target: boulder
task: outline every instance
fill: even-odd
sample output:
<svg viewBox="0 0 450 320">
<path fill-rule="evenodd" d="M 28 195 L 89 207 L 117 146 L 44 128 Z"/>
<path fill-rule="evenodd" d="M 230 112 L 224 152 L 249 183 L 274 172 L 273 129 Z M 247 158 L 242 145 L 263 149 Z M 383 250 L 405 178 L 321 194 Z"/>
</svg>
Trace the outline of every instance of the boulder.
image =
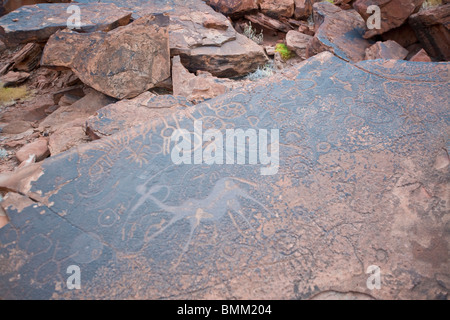
<svg viewBox="0 0 450 320">
<path fill-rule="evenodd" d="M 209 0 L 209 5 L 217 11 L 227 16 L 232 16 L 230 17 L 236 18 L 250 12 L 254 10 L 258 10 L 258 0 Z"/>
<path fill-rule="evenodd" d="M 91 116 L 86 122 L 86 132 L 93 140 L 106 137 L 153 120 L 159 119 L 163 119 L 168 116 L 178 112 L 182 112 L 193 105 L 185 98 L 171 95 L 156 95 L 150 92 L 146 92 L 131 100 L 125 99 L 106 106 L 97 111 L 95 115 Z"/>
<path fill-rule="evenodd" d="M 164 13 L 170 15 L 169 37 L 171 57 L 180 55 L 183 63 L 191 73 L 200 70 L 209 72 L 213 75 L 218 77 L 237 76 L 242 76 L 254 71 L 260 66 L 265 64 L 268 59 L 265 55 L 263 49 L 256 45 L 248 38 L 238 36 L 231 23 L 224 15 L 215 11 L 201 0 L 170 0 L 164 1 L 132 0 L 77 0 L 83 3 L 107 3 L 111 2 L 124 9 L 133 11 L 133 18 L 137 19 L 147 14 Z M 193 60 L 189 67 L 186 61 Z M 211 54 L 211 59 L 203 53 Z"/>
<path fill-rule="evenodd" d="M 389 40 L 383 42 L 379 41 L 370 47 L 366 49 L 365 60 L 384 59 L 389 59 L 400 60 L 404 59 L 408 54 L 408 50 L 404 48 L 394 41 Z"/>
<path fill-rule="evenodd" d="M 295 6 L 294 0 L 259 0 L 260 8 L 263 13 L 274 18 L 285 17 L 289 18 L 293 16 L 294 12 Z"/>
<path fill-rule="evenodd" d="M 73 104 L 80 99 L 80 97 L 75 95 L 69 94 L 65 94 L 59 99 L 58 106 L 69 106 Z"/>
<path fill-rule="evenodd" d="M 324 51 L 328 51 L 333 53 L 337 56 L 347 61 L 356 62 L 364 60 L 365 56 L 365 51 L 373 42 L 363 38 L 365 24 L 363 19 L 354 11 L 346 11 L 328 2 L 318 2 L 313 5 L 313 10 L 316 31 L 314 36 L 308 45 L 307 52 L 307 56 L 310 57 L 316 54 Z"/>
<path fill-rule="evenodd" d="M 172 60 L 172 68 L 173 94 L 176 96 L 181 96 L 192 102 L 198 102 L 218 96 L 228 91 L 234 86 L 236 86 L 235 81 L 224 79 L 220 79 L 213 76 L 209 72 L 202 71 L 197 75 L 190 73 L 181 63 L 180 56 L 175 56 Z"/>
<path fill-rule="evenodd" d="M 313 5 L 315 1 L 316 0 L 295 0 L 295 6 L 294 17 L 297 19 L 305 20 L 309 18 L 313 11 Z"/>
<path fill-rule="evenodd" d="M 382 34 L 389 30 L 399 27 L 406 22 L 409 16 L 413 13 L 418 11 L 425 0 L 356 0 L 353 4 L 354 9 L 360 14 L 362 18 L 366 21 L 374 14 L 372 13 L 367 13 L 367 8 L 372 5 L 376 5 L 380 8 L 381 18 L 381 28 L 367 29 L 363 37 L 367 39 L 377 35 Z"/>
<path fill-rule="evenodd" d="M 39 64 L 40 59 L 42 51 L 41 46 L 35 43 L 28 43 L 18 50 L 0 70 L 0 75 L 7 73 L 10 70 L 16 70 L 27 72 L 29 72 L 36 68 Z"/>
<path fill-rule="evenodd" d="M 46 117 L 40 124 L 43 132 L 45 128 L 50 128 L 50 131 L 55 131 L 60 126 L 74 120 L 80 119 L 84 120 L 95 113 L 96 111 L 109 104 L 114 102 L 116 100 L 92 89 L 90 92 L 70 105 L 63 105 Z M 61 102 L 62 97 L 59 101 Z"/>
<path fill-rule="evenodd" d="M 13 46 L 20 43 L 37 42 L 43 42 L 47 41 L 49 37 L 57 31 L 66 28 L 68 24 L 68 19 L 74 14 L 67 11 L 68 7 L 73 4 L 59 3 L 52 4 L 46 3 L 24 6 L 0 18 L 0 38 L 6 45 Z M 129 23 L 131 15 L 130 11 L 125 10 L 118 8 L 112 3 L 104 4 L 78 4 L 81 14 L 81 26 L 77 30 L 82 32 L 107 31 L 119 26 Z"/>
<path fill-rule="evenodd" d="M 422 46 L 430 56 L 438 60 L 450 61 L 450 4 L 446 4 L 444 5 L 420 11 L 416 14 L 411 15 L 409 19 L 409 23 L 414 30 Z"/>
<path fill-rule="evenodd" d="M 12 57 L 12 67 L 10 68 L 21 71 L 29 72 L 35 69 L 39 64 L 41 56 L 42 51 L 41 46 L 35 43 L 28 43 Z"/>
<path fill-rule="evenodd" d="M 50 153 L 48 147 L 48 139 L 46 138 L 40 138 L 28 144 L 27 144 L 21 148 L 16 152 L 16 157 L 20 163 L 27 160 L 31 155 L 35 155 L 35 160 L 36 162 L 41 161 L 50 155 Z"/>
<path fill-rule="evenodd" d="M 50 38 L 44 49 L 41 64 L 45 66 L 54 66 L 71 68 L 75 74 L 82 82 L 107 95 L 119 99 L 134 97 L 154 87 L 159 83 L 170 77 L 170 60 L 168 34 L 168 17 L 160 14 L 141 18 L 126 26 L 120 27 L 109 32 L 78 33 L 70 30 L 59 31 Z"/>
<path fill-rule="evenodd" d="M 5 75 L 0 77 L 0 82 L 4 87 L 15 86 L 20 84 L 27 80 L 30 76 L 30 74 L 26 72 L 18 72 L 10 71 Z"/>
<path fill-rule="evenodd" d="M 20 180 L 0 175 L 0 186 L 8 185 L 21 191 L 20 199 L 5 206 L 10 222 L 0 230 L 0 285 L 2 299 L 163 299 L 171 296 L 180 299 L 274 299 L 292 300 L 337 297 L 344 299 L 445 299 L 448 290 L 444 286 L 448 269 L 448 178 L 450 163 L 447 151 L 448 129 L 448 63 L 413 63 L 408 61 L 372 60 L 351 64 L 325 51 L 283 72 L 196 105 L 183 112 L 166 115 L 51 157 L 30 168 L 37 171 L 19 188 L 27 174 L 20 172 Z M 241 140 L 258 141 L 264 160 L 250 163 L 247 155 L 243 164 L 205 163 L 217 150 L 242 155 L 242 149 L 226 148 L 227 129 L 242 130 Z M 69 265 L 81 266 L 82 290 L 71 290 L 65 286 Z M 365 272 L 371 264 L 381 268 L 381 290 L 372 290 L 367 285 L 370 275 Z M 190 156 L 191 163 L 176 164 L 174 155 L 181 150 Z M 177 138 L 177 129 L 186 129 L 185 139 Z M 262 175 L 261 169 L 272 166 L 272 174 Z M 193 156 L 203 151 L 202 159 Z M 271 157 L 263 151 L 270 149 Z"/>
<path fill-rule="evenodd" d="M 286 44 L 289 49 L 294 51 L 297 55 L 303 59 L 307 58 L 306 48 L 307 49 L 309 43 L 313 37 L 309 35 L 304 34 L 297 31 L 289 31 L 286 35 Z"/>
<path fill-rule="evenodd" d="M 413 57 L 411 57 L 409 61 L 420 62 L 432 62 L 431 58 L 428 56 L 427 52 L 423 49 L 420 50 L 420 51 L 416 53 Z"/>
<path fill-rule="evenodd" d="M 57 127 L 55 131 L 50 135 L 49 140 L 49 150 L 52 156 L 54 156 L 70 149 L 74 147 L 79 146 L 89 141 L 88 135 L 86 134 L 85 119 L 79 119 L 81 118 L 65 123 L 64 123 Z"/>
<path fill-rule="evenodd" d="M 263 48 L 243 35 L 236 34 L 236 40 L 225 43 L 221 47 L 211 46 L 203 46 L 192 49 L 187 52 L 184 51 L 179 54 L 183 65 L 191 72 L 197 72 L 198 70 L 209 71 L 213 76 L 220 77 L 236 77 L 244 75 L 254 71 L 260 66 L 265 64 L 269 60 Z"/>
</svg>

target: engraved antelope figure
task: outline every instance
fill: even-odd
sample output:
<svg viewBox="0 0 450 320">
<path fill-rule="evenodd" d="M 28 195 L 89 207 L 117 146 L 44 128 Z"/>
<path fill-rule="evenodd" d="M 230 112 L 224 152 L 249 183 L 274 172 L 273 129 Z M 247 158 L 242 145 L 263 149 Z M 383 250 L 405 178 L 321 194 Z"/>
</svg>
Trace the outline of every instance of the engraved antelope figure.
<svg viewBox="0 0 450 320">
<path fill-rule="evenodd" d="M 267 212 L 272 216 L 277 216 L 271 212 L 260 202 L 248 194 L 242 189 L 230 178 L 223 178 L 217 181 L 210 194 L 205 199 L 190 199 L 184 202 L 179 206 L 171 206 L 165 204 L 152 195 L 163 188 L 163 186 L 155 185 L 146 190 L 145 185 L 141 185 L 136 188 L 141 197 L 131 210 L 133 212 L 143 205 L 147 200 L 151 200 L 160 208 L 165 211 L 173 214 L 172 218 L 156 232 L 146 237 L 145 241 L 147 242 L 155 238 L 176 222 L 186 218 L 190 223 L 190 233 L 188 239 L 178 260 L 177 266 L 183 255 L 188 249 L 195 231 L 202 220 L 208 221 L 217 221 L 227 213 L 229 209 L 237 214 L 248 224 L 251 229 L 255 230 L 242 212 L 240 203 L 238 198 L 241 197 L 248 199 L 259 205 L 263 210 Z"/>
</svg>

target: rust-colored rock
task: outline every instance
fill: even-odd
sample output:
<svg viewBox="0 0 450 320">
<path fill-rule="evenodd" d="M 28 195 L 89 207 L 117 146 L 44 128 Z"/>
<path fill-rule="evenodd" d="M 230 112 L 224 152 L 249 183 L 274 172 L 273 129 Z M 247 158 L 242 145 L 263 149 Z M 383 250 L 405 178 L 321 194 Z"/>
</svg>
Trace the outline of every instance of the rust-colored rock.
<svg viewBox="0 0 450 320">
<path fill-rule="evenodd" d="M 220 47 L 212 46 L 203 46 L 192 49 L 187 52 L 180 52 L 180 57 L 183 64 L 190 72 L 195 72 L 199 70 L 209 71 L 212 75 L 219 77 L 235 77 L 244 75 L 255 70 L 260 66 L 265 64 L 268 60 L 263 48 L 243 35 L 236 34 L 236 41 L 231 41 L 224 44 Z"/>
<path fill-rule="evenodd" d="M 328 51 L 333 53 L 337 56 L 347 61 L 356 62 L 364 60 L 365 56 L 365 50 L 373 43 L 363 38 L 364 26 L 365 24 L 362 18 L 355 12 L 343 10 L 336 6 L 328 2 L 321 2 L 313 4 L 313 10 L 316 31 L 314 36 L 307 46 L 307 56 L 310 57 L 316 54 L 324 51 Z"/>
<path fill-rule="evenodd" d="M 102 32 L 86 33 L 82 34 L 66 30 L 59 31 L 50 38 L 44 49 L 41 64 L 47 66 L 70 67 L 76 75 L 82 82 L 103 93 L 112 97 L 120 99 L 134 97 L 145 91 L 154 87 L 159 83 L 170 77 L 170 59 L 168 33 L 168 17 L 164 15 L 156 15 L 141 18 L 126 26 L 115 29 L 107 33 Z"/>
<path fill-rule="evenodd" d="M 293 16 L 295 7 L 294 0 L 260 0 L 260 8 L 263 13 L 274 18 L 285 17 L 289 18 Z"/>
<path fill-rule="evenodd" d="M 313 0 L 295 0 L 295 6 L 294 17 L 297 19 L 301 19 L 305 20 L 309 18 L 313 11 L 313 3 L 317 1 Z"/>
<path fill-rule="evenodd" d="M 390 59 L 401 60 L 405 58 L 408 54 L 408 50 L 407 50 L 394 41 L 389 40 L 383 42 L 379 41 L 370 47 L 366 49 L 365 60 L 384 59 Z"/>
<path fill-rule="evenodd" d="M 431 57 L 441 60 L 450 61 L 450 4 L 446 4 L 441 6 L 420 11 L 416 14 L 410 16 L 409 23 L 414 30 L 422 46 Z"/>
<path fill-rule="evenodd" d="M 227 16 L 238 17 L 250 12 L 254 10 L 258 10 L 258 0 L 209 0 L 209 5 L 217 11 Z"/>
<path fill-rule="evenodd" d="M 144 123 L 157 119 L 163 119 L 178 112 L 182 112 L 193 105 L 183 97 L 168 95 L 156 95 L 150 92 L 146 92 L 131 100 L 125 99 L 106 106 L 97 111 L 97 113 L 89 118 L 86 122 L 86 130 L 89 136 L 93 139 L 97 139 L 113 135 Z"/>
<path fill-rule="evenodd" d="M 256 45 L 248 38 L 238 36 L 231 23 L 225 16 L 217 12 L 201 0 L 167 0 L 163 1 L 133 0 L 101 0 L 102 3 L 114 2 L 119 7 L 133 11 L 133 18 L 138 18 L 148 14 L 165 13 L 170 16 L 169 38 L 171 57 L 179 55 L 189 71 L 194 73 L 198 70 L 206 71 L 218 77 L 243 76 L 255 70 L 267 62 L 263 49 Z M 77 0 L 83 3 L 96 3 L 100 0 Z M 220 28 L 211 28 L 210 21 L 217 21 L 213 23 Z"/>
<path fill-rule="evenodd" d="M 40 128 L 50 128 L 51 131 L 53 131 L 60 126 L 77 119 L 86 119 L 90 116 L 94 114 L 96 111 L 105 106 L 116 101 L 116 100 L 101 93 L 93 90 L 87 94 L 83 97 L 78 100 L 71 105 L 62 106 L 60 107 L 50 115 L 45 118 L 40 124 Z"/>
<path fill-rule="evenodd" d="M 172 68 L 173 94 L 176 96 L 181 96 L 192 102 L 200 102 L 206 99 L 210 99 L 219 95 L 223 94 L 231 89 L 234 85 L 234 81 L 226 79 L 220 79 L 213 76 L 209 73 L 204 71 L 197 75 L 190 73 L 181 63 L 180 56 L 175 56 L 172 60 Z"/>
<path fill-rule="evenodd" d="M 25 132 L 30 129 L 32 128 L 31 124 L 29 121 L 19 120 L 15 120 L 17 121 L 12 121 L 10 122 L 6 125 L 2 127 L 2 133 L 5 134 L 19 134 Z"/>
<path fill-rule="evenodd" d="M 18 72 L 10 71 L 5 75 L 1 77 L 0 78 L 0 83 L 1 83 L 6 87 L 11 86 L 15 86 L 22 83 L 27 80 L 30 76 L 30 74 L 26 72 Z"/>
<path fill-rule="evenodd" d="M 85 131 L 85 119 L 75 119 L 75 120 L 65 123 L 57 127 L 57 129 L 50 135 L 49 142 L 49 150 L 52 156 L 54 156 L 58 154 L 68 150 L 76 146 L 79 146 L 89 141 L 89 137 L 87 135 Z"/>
<path fill-rule="evenodd" d="M 0 74 L 4 74 L 9 70 L 17 70 L 27 72 L 29 72 L 36 68 L 39 64 L 42 51 L 41 46 L 35 43 L 28 43 L 15 53 L 11 59 L 0 69 Z"/>
<path fill-rule="evenodd" d="M 382 34 L 389 30 L 399 27 L 406 22 L 409 16 L 420 8 L 424 0 L 357 0 L 352 4 L 355 9 L 366 22 L 374 13 L 367 13 L 367 8 L 372 5 L 376 5 L 380 8 L 381 18 L 381 28 L 368 29 L 366 26 L 366 31 L 363 37 L 367 39 L 377 35 Z"/>
<path fill-rule="evenodd" d="M 432 62 L 431 58 L 428 55 L 424 49 L 422 49 L 414 55 L 409 61 L 420 62 Z"/>
<path fill-rule="evenodd" d="M 68 27 L 68 20 L 72 15 L 71 11 L 66 12 L 71 3 L 60 3 L 54 4 L 44 3 L 35 5 L 24 6 L 0 18 L 0 38 L 7 45 L 13 46 L 20 43 L 35 42 L 45 42 L 53 34 L 57 31 Z M 75 29 L 82 32 L 91 32 L 100 30 L 107 31 L 112 29 L 118 26 L 127 24 L 130 20 L 131 12 L 117 7 L 113 3 L 101 4 L 91 3 L 93 4 L 78 4 L 81 14 L 81 26 Z"/>
<path fill-rule="evenodd" d="M 306 60 L 307 56 L 306 50 L 309 43 L 313 37 L 309 35 L 304 34 L 297 31 L 289 31 L 286 35 L 286 44 L 290 50 L 292 50 L 300 57 Z"/>
<path fill-rule="evenodd" d="M 48 147 L 48 139 L 46 138 L 40 138 L 28 144 L 27 144 L 21 148 L 16 152 L 16 157 L 19 161 L 20 162 L 26 161 L 31 155 L 35 155 L 35 160 L 36 162 L 41 161 L 50 155 L 50 153 Z"/>
</svg>

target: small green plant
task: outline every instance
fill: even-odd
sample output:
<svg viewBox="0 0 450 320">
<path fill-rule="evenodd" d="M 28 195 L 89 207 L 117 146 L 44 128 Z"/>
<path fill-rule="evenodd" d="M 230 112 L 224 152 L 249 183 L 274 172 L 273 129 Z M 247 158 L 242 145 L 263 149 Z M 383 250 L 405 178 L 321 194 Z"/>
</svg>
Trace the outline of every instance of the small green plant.
<svg viewBox="0 0 450 320">
<path fill-rule="evenodd" d="M 284 61 L 288 60 L 294 56 L 294 53 L 288 49 L 286 45 L 281 43 L 280 43 L 276 45 L 275 51 L 280 53 L 281 56 Z"/>
<path fill-rule="evenodd" d="M 323 0 L 332 4 L 334 4 L 334 0 Z"/>
<path fill-rule="evenodd" d="M 28 91 L 26 86 L 15 87 L 11 87 L 5 88 L 1 83 L 0 85 L 0 105 L 8 103 L 19 99 L 24 98 L 28 95 Z"/>
<path fill-rule="evenodd" d="M 262 44 L 263 40 L 263 30 L 258 34 L 257 35 L 256 29 L 253 28 L 251 24 L 251 22 L 250 22 L 244 26 L 244 35 L 248 38 L 252 40 L 258 44 Z"/>
</svg>

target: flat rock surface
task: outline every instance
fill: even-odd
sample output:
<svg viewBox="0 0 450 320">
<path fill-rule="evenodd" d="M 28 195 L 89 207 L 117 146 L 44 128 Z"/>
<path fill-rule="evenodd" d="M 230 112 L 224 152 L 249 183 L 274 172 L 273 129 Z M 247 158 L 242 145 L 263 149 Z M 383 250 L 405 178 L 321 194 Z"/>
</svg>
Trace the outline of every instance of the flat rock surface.
<svg viewBox="0 0 450 320">
<path fill-rule="evenodd" d="M 126 99 L 106 106 L 97 111 L 96 115 L 89 118 L 86 122 L 89 133 L 94 139 L 112 135 L 129 128 L 152 120 L 161 118 L 180 110 L 183 110 L 193 105 L 183 97 L 168 95 L 156 95 L 149 92 L 146 92 L 131 100 Z"/>
<path fill-rule="evenodd" d="M 11 176 L 5 181 L 27 196 L 13 195 L 4 202 L 11 222 L 0 230 L 0 298 L 43 299 L 79 298 L 116 299 L 168 298 L 173 299 L 219 298 L 228 299 L 298 299 L 319 298 L 436 299 L 448 297 L 449 219 L 448 185 L 450 176 L 448 135 L 449 63 L 415 63 L 386 60 L 367 61 L 352 65 L 328 53 L 322 53 L 283 73 L 192 107 L 189 112 L 172 114 L 84 145 L 25 169 L 31 171 L 34 182 L 22 178 L 15 183 Z M 250 165 L 173 164 L 170 154 L 176 143 L 170 139 L 176 127 L 194 131 L 194 120 L 201 120 L 204 130 L 215 128 L 225 135 L 226 129 L 256 129 L 279 129 L 279 169 L 274 175 L 261 175 L 262 164 Z M 69 290 L 66 285 L 67 268 L 72 265 L 80 267 L 82 290 Z M 380 266 L 382 281 L 380 290 L 367 289 L 367 267 Z M 275 138 L 269 147 L 275 152 L 277 143 Z"/>
<path fill-rule="evenodd" d="M 333 53 L 337 56 L 347 61 L 356 62 L 364 60 L 365 56 L 365 50 L 373 43 L 363 38 L 365 27 L 364 20 L 354 11 L 349 11 L 343 10 L 336 6 L 326 1 L 313 4 L 313 10 L 316 33 L 308 46 L 307 51 L 308 57 L 324 51 L 329 51 Z"/>
<path fill-rule="evenodd" d="M 24 6 L 0 18 L 0 38 L 7 44 L 11 44 L 24 43 L 33 41 L 44 42 L 56 31 L 67 27 L 69 18 L 73 15 L 73 11 L 66 12 L 71 3 L 63 3 L 53 4 L 44 3 L 28 6 Z M 109 3 L 105 4 L 92 3 L 88 4 L 77 4 L 80 9 L 80 28 L 74 28 L 78 31 L 87 32 L 100 31 L 108 31 L 118 26 L 127 24 L 130 20 L 131 16 L 131 12 L 117 7 L 113 4 Z"/>
</svg>

